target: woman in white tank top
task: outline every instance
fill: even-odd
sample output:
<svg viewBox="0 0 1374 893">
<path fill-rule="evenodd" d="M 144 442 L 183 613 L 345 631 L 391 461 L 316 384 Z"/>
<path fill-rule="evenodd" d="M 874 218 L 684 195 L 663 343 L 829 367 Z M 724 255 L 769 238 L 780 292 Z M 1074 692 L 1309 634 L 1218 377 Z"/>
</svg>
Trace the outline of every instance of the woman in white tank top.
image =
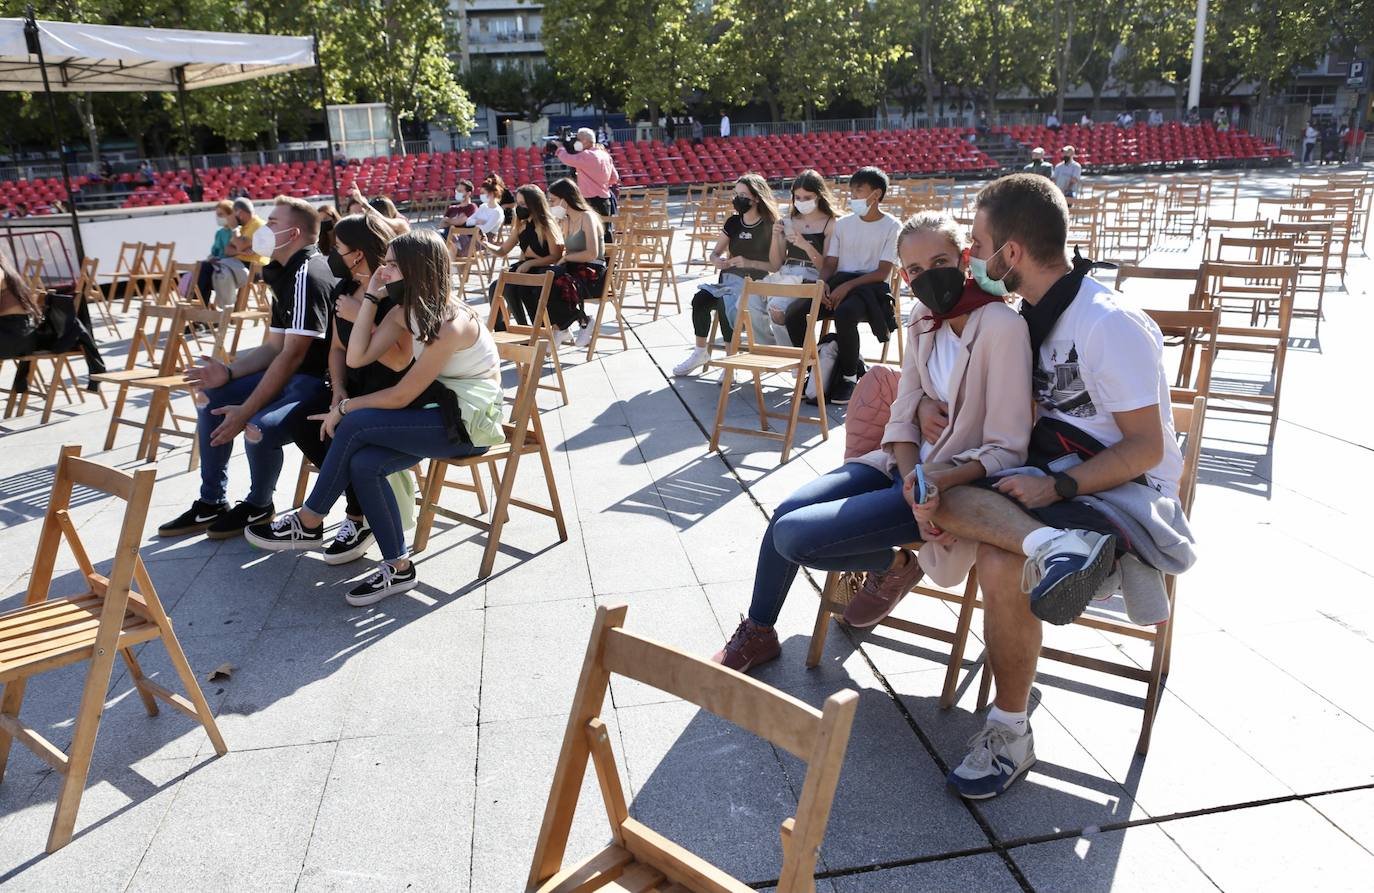
<svg viewBox="0 0 1374 893">
<path fill-rule="evenodd" d="M 359 348 L 363 364 L 396 340 L 391 327 L 408 326 L 412 337 L 415 362 L 395 386 L 343 401 L 320 418 L 324 435 L 334 437 L 315 486 L 299 511 L 247 530 L 249 542 L 269 550 L 315 549 L 322 544 L 324 518 L 349 483 L 353 486 L 384 557 L 378 569 L 346 596 L 350 605 L 367 605 L 416 586 L 417 578 L 406 547 L 401 512 L 387 477 L 427 458 L 455 458 L 479 454 L 502 439 L 502 398 L 497 347 L 490 333 L 467 304 L 452 299 L 449 274 L 450 258 L 442 239 L 432 230 L 417 230 L 395 238 L 369 284 L 350 337 L 350 364 Z M 402 310 L 377 323 L 374 310 L 382 296 L 390 294 Z"/>
</svg>

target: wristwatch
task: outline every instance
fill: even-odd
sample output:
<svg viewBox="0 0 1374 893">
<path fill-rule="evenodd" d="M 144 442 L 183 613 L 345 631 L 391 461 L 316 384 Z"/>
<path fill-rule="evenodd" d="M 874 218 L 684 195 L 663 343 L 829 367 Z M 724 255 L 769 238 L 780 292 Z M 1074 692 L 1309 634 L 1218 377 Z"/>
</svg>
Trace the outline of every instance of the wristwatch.
<svg viewBox="0 0 1374 893">
<path fill-rule="evenodd" d="M 1054 479 L 1054 488 L 1057 495 L 1062 499 L 1067 500 L 1075 498 L 1079 493 L 1078 481 L 1066 472 L 1055 472 L 1051 475 Z"/>
<path fill-rule="evenodd" d="M 345 397 L 336 405 L 341 415 L 346 415 L 348 411 L 347 406 L 351 398 Z"/>
</svg>

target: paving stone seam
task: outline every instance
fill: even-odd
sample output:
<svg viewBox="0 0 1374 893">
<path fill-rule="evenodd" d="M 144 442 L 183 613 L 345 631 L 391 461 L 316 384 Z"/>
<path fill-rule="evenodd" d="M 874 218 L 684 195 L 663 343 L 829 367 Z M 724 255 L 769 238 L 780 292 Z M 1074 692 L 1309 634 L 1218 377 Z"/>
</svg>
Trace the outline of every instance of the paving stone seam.
<svg viewBox="0 0 1374 893">
<path fill-rule="evenodd" d="M 339 748 L 339 739 L 333 740 L 329 767 L 326 771 L 323 785 L 321 786 L 314 816 L 312 818 L 310 831 L 307 837 L 305 847 L 301 855 L 296 884 L 294 885 L 293 890 L 298 890 L 303 879 L 320 814 L 328 789 L 334 766 L 337 760 Z"/>
</svg>

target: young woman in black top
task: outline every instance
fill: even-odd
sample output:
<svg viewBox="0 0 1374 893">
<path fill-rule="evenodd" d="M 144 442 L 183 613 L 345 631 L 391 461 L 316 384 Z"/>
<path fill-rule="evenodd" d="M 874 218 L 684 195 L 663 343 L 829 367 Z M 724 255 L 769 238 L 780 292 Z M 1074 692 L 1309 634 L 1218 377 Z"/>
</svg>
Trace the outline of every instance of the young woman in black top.
<svg viewBox="0 0 1374 893">
<path fill-rule="evenodd" d="M 707 341 L 710 331 L 712 312 L 719 318 L 722 337 L 728 341 L 733 336 L 733 323 L 745 279 L 761 279 L 778 270 L 782 263 L 784 251 L 783 227 L 771 190 L 760 174 L 744 174 L 736 182 L 732 202 L 736 213 L 726 221 L 711 255 L 711 262 L 721 273 L 718 283 L 701 286 L 692 299 L 692 318 L 696 338 L 694 350 L 674 368 L 674 375 L 689 375 L 707 364 Z"/>
<path fill-rule="evenodd" d="M 342 218 L 333 229 L 333 248 L 328 258 L 330 269 L 340 279 L 334 290 L 334 308 L 329 365 L 332 393 L 331 408 L 347 397 L 356 397 L 390 388 L 400 381 L 413 361 L 409 335 L 404 331 L 377 361 L 360 365 L 350 364 L 347 359 L 349 341 L 355 319 L 372 275 L 379 267 L 394 233 L 379 214 L 365 213 Z M 351 485 L 346 490 L 346 517 L 323 555 L 329 564 L 342 564 L 361 558 L 374 541 L 374 536 Z M 323 438 L 319 421 L 302 418 L 293 433 L 293 441 L 318 469 L 323 466 L 331 441 Z M 400 313 L 396 302 L 389 297 L 379 304 L 374 318 L 380 321 L 390 312 Z"/>
<path fill-rule="evenodd" d="M 838 204 L 827 183 L 816 170 L 808 169 L 798 174 L 791 187 L 792 205 L 783 222 L 787 246 L 783 265 L 777 275 L 778 281 L 793 284 L 816 282 L 819 278 L 819 270 L 825 257 L 837 217 Z M 771 298 L 766 308 L 768 323 L 775 343 L 784 346 L 793 345 L 785 325 L 785 311 L 794 299 Z"/>
<path fill-rule="evenodd" d="M 499 245 L 489 240 L 482 243 L 486 249 L 505 257 L 515 246 L 520 248 L 519 260 L 510 267 L 510 272 L 542 274 L 561 262 L 565 248 L 562 229 L 554 219 L 544 193 L 538 186 L 528 184 L 517 189 L 514 227 L 504 243 Z M 506 292 L 506 304 L 516 322 L 522 325 L 531 324 L 538 306 L 539 289 L 529 286 L 514 286 Z M 570 313 L 554 318 L 556 311 L 552 299 L 549 306 L 551 320 L 559 329 L 567 329 L 575 317 Z M 498 280 L 492 282 L 488 294 L 494 298 Z M 497 329 L 504 330 L 505 320 L 499 319 Z"/>
</svg>

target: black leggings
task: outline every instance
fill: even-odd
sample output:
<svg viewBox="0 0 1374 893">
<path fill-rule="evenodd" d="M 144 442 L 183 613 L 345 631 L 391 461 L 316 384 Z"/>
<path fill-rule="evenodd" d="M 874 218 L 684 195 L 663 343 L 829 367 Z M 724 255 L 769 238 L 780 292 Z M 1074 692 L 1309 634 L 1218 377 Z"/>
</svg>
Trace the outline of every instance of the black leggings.
<svg viewBox="0 0 1374 893">
<path fill-rule="evenodd" d="M 860 346 L 859 325 L 868 320 L 868 302 L 864 300 L 862 291 L 871 289 L 878 293 L 879 300 L 891 300 L 887 284 L 868 284 L 851 290 L 845 301 L 833 310 L 822 304 L 817 318 L 833 320 L 838 349 L 837 366 L 840 375 L 851 377 L 857 376 L 860 363 Z M 793 301 L 785 311 L 784 322 L 793 343 L 799 345 L 805 342 L 809 303 L 805 301 Z M 833 289 L 842 283 L 863 274 L 841 273 L 830 278 L 827 283 Z"/>
<path fill-rule="evenodd" d="M 539 289 L 532 286 L 510 286 L 505 290 L 506 306 L 517 325 L 530 325 L 537 311 L 539 300 Z M 552 289 L 546 306 L 549 319 L 557 329 L 566 330 L 576 323 L 585 323 L 587 318 L 581 307 L 570 305 L 556 294 L 557 288 L 556 284 Z M 497 320 L 496 331 L 506 330 L 506 320 L 502 317 Z M 537 267 L 527 271 L 534 274 L 542 274 L 551 268 Z M 497 279 L 489 287 L 489 296 L 494 302 Z M 514 272 L 517 265 L 513 265 L 510 272 Z"/>
<path fill-rule="evenodd" d="M 64 351 L 76 348 L 83 352 L 89 374 L 98 374 L 106 371 L 98 346 L 85 326 L 78 324 L 81 315 L 89 319 L 87 309 L 83 303 L 78 319 L 68 321 L 68 338 L 63 340 L 65 346 L 50 343 L 45 344 L 28 316 L 24 314 L 13 314 L 0 316 L 0 359 L 8 359 L 31 354 L 35 352 L 60 348 Z M 17 363 L 12 388 L 16 390 L 26 389 L 29 381 L 29 362 Z"/>
<path fill-rule="evenodd" d="M 722 337 L 728 342 L 733 338 L 733 329 L 726 313 L 723 301 L 708 291 L 700 290 L 693 297 L 691 303 L 691 313 L 695 335 L 699 338 L 709 338 L 712 314 L 716 315 L 719 320 Z"/>
<path fill-rule="evenodd" d="M 203 261 L 200 265 L 198 274 L 197 285 L 202 299 L 207 308 L 211 304 L 213 293 L 213 282 L 216 265 L 209 261 Z"/>
</svg>

